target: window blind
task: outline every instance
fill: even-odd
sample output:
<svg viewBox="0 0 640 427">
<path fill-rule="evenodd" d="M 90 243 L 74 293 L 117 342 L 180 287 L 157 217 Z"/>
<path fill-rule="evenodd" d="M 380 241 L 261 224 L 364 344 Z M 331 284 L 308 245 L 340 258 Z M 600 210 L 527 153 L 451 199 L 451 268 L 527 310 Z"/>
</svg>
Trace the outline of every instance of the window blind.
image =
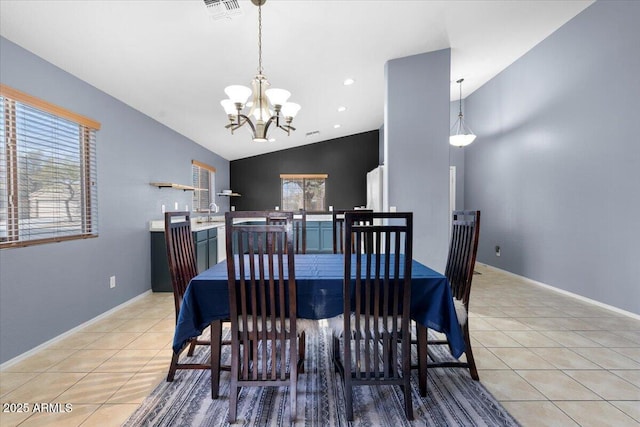
<svg viewBox="0 0 640 427">
<path fill-rule="evenodd" d="M 208 211 L 210 205 L 213 200 L 212 193 L 214 187 L 213 182 L 216 169 L 213 167 L 197 161 L 193 159 L 192 164 L 192 184 L 195 189 L 193 193 L 193 212 L 201 212 Z"/>
<path fill-rule="evenodd" d="M 96 236 L 98 232 L 97 209 L 97 181 L 95 129 L 73 120 L 74 114 L 58 114 L 61 108 L 47 109 L 47 103 L 40 101 L 38 107 L 22 101 L 20 95 L 8 97 L 4 86 L 0 102 L 1 127 L 0 132 L 3 142 L 0 147 L 0 246 L 5 247 Z"/>
</svg>

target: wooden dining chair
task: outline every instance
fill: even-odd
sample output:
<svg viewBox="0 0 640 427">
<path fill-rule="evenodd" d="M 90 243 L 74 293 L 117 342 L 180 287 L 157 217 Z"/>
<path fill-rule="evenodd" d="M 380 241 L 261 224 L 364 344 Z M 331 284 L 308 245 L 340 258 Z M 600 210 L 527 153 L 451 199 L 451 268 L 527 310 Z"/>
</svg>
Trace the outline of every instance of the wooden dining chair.
<svg viewBox="0 0 640 427">
<path fill-rule="evenodd" d="M 480 211 L 465 210 L 467 211 L 453 211 L 452 231 L 445 274 L 450 284 L 458 321 L 464 336 L 466 362 L 451 360 L 438 360 L 428 348 L 432 345 L 448 345 L 448 341 L 444 339 L 438 340 L 427 340 L 425 336 L 418 338 L 418 353 L 419 363 L 426 361 L 426 369 L 419 369 L 421 394 L 426 395 L 426 376 L 429 368 L 442 367 L 457 367 L 468 368 L 471 378 L 477 381 L 479 377 L 473 354 L 469 332 L 468 317 L 469 301 L 479 239 L 480 221 Z M 426 359 L 427 354 L 430 360 Z"/>
<path fill-rule="evenodd" d="M 295 254 L 306 254 L 307 238 L 306 211 L 302 210 L 293 213 L 293 222 L 294 250 Z M 267 219 L 268 224 L 279 224 L 286 223 L 286 218 L 283 216 L 278 217 L 278 213 L 284 213 L 288 211 L 274 211 L 274 216 Z"/>
<path fill-rule="evenodd" d="M 226 228 L 226 241 L 231 331 L 232 359 L 229 410 L 229 423 L 235 422 L 237 414 L 237 400 L 241 388 L 252 386 L 288 386 L 290 395 L 290 419 L 293 423 L 296 417 L 298 358 L 296 289 L 292 226 L 293 214 L 289 212 L 229 212 L 225 214 Z M 267 223 L 234 223 L 235 217 L 250 218 L 267 218 Z M 269 219 L 284 218 L 286 224 L 272 224 Z"/>
<path fill-rule="evenodd" d="M 410 379 L 411 375 L 411 350 L 410 317 L 413 217 L 412 213 L 378 213 L 355 211 L 345 213 L 345 247 L 355 247 L 355 254 L 344 254 L 344 278 L 343 285 L 344 307 L 341 326 L 334 327 L 333 348 L 333 361 L 344 382 L 347 419 L 353 421 L 353 387 L 361 386 L 399 385 L 404 395 L 404 409 L 407 420 L 413 420 Z M 376 225 L 378 218 L 384 224 Z"/>
<path fill-rule="evenodd" d="M 176 322 L 177 323 L 184 295 L 190 280 L 198 274 L 195 249 L 191 227 L 190 212 L 165 212 L 165 235 L 169 268 L 172 281 Z M 187 357 L 193 357 L 196 346 L 210 346 L 211 354 L 208 363 L 180 363 L 180 356 L 184 349 L 178 353 L 173 353 L 167 378 L 168 383 L 173 381 L 177 370 L 211 369 L 211 386 L 212 398 L 218 398 L 219 387 L 220 369 L 230 369 L 220 365 L 221 346 L 230 342 L 222 342 L 222 322 L 218 320 L 212 322 L 210 326 L 211 336 L 210 340 L 204 340 L 198 337 L 189 339 Z"/>
<path fill-rule="evenodd" d="M 301 210 L 297 213 L 293 213 L 293 222 L 294 254 L 306 254 L 306 211 Z M 298 370 L 299 373 L 305 373 L 305 365 L 304 365 L 306 350 L 306 330 L 299 327 L 298 338 L 299 345 Z M 281 213 L 284 211 L 273 211 L 272 215 L 266 219 L 267 224 L 286 224 L 288 220 L 288 216 L 278 216 L 278 212 Z M 306 326 L 307 324 L 307 329 L 312 330 L 316 328 L 310 326 L 314 321 L 303 321 Z"/>
<path fill-rule="evenodd" d="M 345 253 L 345 214 L 348 212 L 357 212 L 368 213 L 374 211 L 366 209 L 362 209 L 360 210 L 334 210 L 332 214 L 332 226 L 333 248 L 333 253 L 336 254 L 341 253 L 339 254 Z M 354 254 L 355 248 L 351 248 L 351 252 Z"/>
<path fill-rule="evenodd" d="M 294 237 L 294 249 L 296 254 L 306 254 L 307 246 L 307 215 L 305 210 L 301 210 L 294 213 L 293 221 Z"/>
</svg>

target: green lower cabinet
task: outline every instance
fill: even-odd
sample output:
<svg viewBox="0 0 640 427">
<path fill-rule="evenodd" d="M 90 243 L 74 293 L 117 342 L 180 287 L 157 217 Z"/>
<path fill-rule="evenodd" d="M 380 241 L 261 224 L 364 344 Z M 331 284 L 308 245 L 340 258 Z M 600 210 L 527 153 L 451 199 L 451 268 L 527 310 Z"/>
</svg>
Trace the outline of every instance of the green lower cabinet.
<svg viewBox="0 0 640 427">
<path fill-rule="evenodd" d="M 207 264 L 207 268 L 211 267 L 216 264 L 217 264 L 218 260 L 218 247 L 217 234 L 217 230 L 215 227 L 214 229 L 210 229 L 208 235 L 209 237 L 207 241 L 208 242 L 207 253 L 208 262 Z"/>
<path fill-rule="evenodd" d="M 333 253 L 333 226 L 332 222 L 325 221 L 320 223 L 320 229 L 321 253 Z"/>
<path fill-rule="evenodd" d="M 320 223 L 316 221 L 307 221 L 306 226 L 306 253 L 318 253 L 321 251 L 320 230 Z"/>
<path fill-rule="evenodd" d="M 307 253 L 332 253 L 333 249 L 332 230 L 332 222 L 324 221 L 307 221 Z"/>
<path fill-rule="evenodd" d="M 159 231 L 157 232 L 151 232 L 151 285 L 153 292 L 173 292 L 172 284 L 168 266 L 165 236 L 164 232 Z M 193 236 L 196 253 L 196 260 L 198 271 L 202 272 L 217 263 L 217 228 L 193 232 Z"/>
<path fill-rule="evenodd" d="M 194 241 L 196 248 L 196 257 L 198 272 L 201 272 L 206 270 L 209 264 L 208 255 L 208 230 L 201 230 L 203 231 L 193 232 Z"/>
</svg>

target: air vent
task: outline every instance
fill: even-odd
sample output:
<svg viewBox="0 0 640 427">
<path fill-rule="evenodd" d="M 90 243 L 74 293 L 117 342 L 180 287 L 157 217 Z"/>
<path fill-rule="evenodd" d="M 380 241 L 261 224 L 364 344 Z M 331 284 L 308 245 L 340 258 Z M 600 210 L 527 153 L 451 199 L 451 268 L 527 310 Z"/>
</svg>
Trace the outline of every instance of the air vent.
<svg viewBox="0 0 640 427">
<path fill-rule="evenodd" d="M 318 135 L 321 132 L 317 130 L 315 131 L 308 132 L 304 135 L 307 137 Z"/>
<path fill-rule="evenodd" d="M 211 19 L 216 20 L 224 19 L 225 18 L 230 19 L 235 16 L 241 15 L 242 13 L 238 0 L 203 0 Z"/>
</svg>

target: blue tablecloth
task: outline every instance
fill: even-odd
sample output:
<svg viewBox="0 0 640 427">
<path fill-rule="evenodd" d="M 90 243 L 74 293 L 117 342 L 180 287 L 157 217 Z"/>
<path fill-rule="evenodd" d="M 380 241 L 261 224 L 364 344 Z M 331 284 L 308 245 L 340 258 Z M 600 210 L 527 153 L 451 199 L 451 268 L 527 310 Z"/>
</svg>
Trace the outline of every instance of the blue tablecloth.
<svg viewBox="0 0 640 427">
<path fill-rule="evenodd" d="M 295 265 L 297 300 L 297 314 L 299 318 L 320 319 L 333 317 L 343 312 L 343 283 L 344 255 L 336 254 L 295 255 Z M 223 261 L 210 268 L 192 279 L 185 293 L 174 336 L 173 349 L 176 353 L 182 349 L 188 339 L 199 336 L 212 320 L 228 319 L 230 314 L 229 308 L 227 276 L 227 264 Z M 446 334 L 453 355 L 458 358 L 465 350 L 464 338 L 458 323 L 448 280 L 441 274 L 414 260 L 412 264 L 411 318 L 422 325 Z"/>
</svg>

